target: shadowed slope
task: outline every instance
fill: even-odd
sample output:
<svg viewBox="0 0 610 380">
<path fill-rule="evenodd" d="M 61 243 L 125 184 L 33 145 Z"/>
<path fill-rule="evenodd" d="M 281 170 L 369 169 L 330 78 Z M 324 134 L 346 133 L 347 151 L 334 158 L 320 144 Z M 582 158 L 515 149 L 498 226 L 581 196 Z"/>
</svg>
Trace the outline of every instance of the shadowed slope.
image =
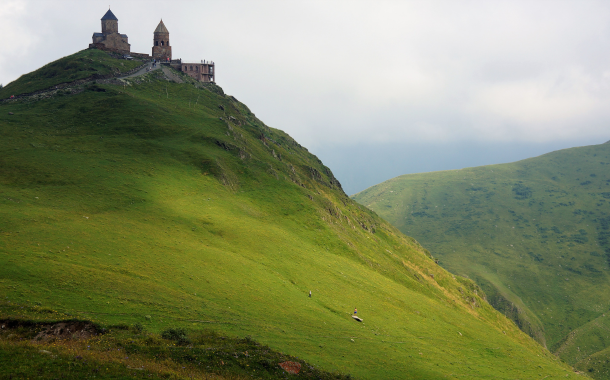
<svg viewBox="0 0 610 380">
<path fill-rule="evenodd" d="M 581 360 L 586 341 L 589 354 L 608 346 L 610 340 L 605 332 L 603 341 L 597 338 L 596 329 L 585 327 L 608 314 L 610 283 L 609 273 L 610 251 L 610 144 L 606 144 L 563 150 L 511 164 L 495 165 L 450 171 L 401 176 L 370 188 L 354 196 L 357 201 L 372 208 L 402 231 L 416 237 L 440 258 L 443 266 L 456 273 L 467 275 L 483 286 L 491 303 L 517 322 L 526 331 L 571 363 Z M 580 337 L 581 347 L 571 346 L 574 332 Z"/>
</svg>

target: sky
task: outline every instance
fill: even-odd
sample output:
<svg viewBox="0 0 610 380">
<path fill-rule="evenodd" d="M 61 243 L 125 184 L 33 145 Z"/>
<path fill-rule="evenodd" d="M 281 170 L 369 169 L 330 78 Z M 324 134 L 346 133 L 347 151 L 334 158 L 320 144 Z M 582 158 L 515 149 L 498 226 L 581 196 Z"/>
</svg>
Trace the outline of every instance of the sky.
<svg viewBox="0 0 610 380">
<path fill-rule="evenodd" d="M 150 53 L 154 28 L 162 18 L 169 31 L 174 58 L 196 61 L 213 60 L 216 64 L 216 84 L 245 104 L 267 125 L 287 132 L 331 168 L 349 195 L 400 174 L 451 169 L 513 161 L 568 147 L 597 144 L 610 141 L 610 1 L 573 0 L 501 1 L 356 1 L 275 0 L 171 1 L 26 0 L 3 0 L 0 9 L 0 33 L 3 37 L 3 47 L 0 51 L 0 83 L 5 84 L 52 61 L 88 47 L 93 33 L 101 31 L 100 19 L 110 7 L 119 20 L 119 32 L 128 35 L 132 51 Z"/>
</svg>

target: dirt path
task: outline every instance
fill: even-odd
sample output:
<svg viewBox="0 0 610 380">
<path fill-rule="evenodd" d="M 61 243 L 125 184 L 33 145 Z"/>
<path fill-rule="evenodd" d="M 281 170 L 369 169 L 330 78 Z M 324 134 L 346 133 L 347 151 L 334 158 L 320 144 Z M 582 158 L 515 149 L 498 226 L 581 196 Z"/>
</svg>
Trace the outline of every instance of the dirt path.
<svg viewBox="0 0 610 380">
<path fill-rule="evenodd" d="M 76 94 L 82 92 L 85 85 L 89 84 L 94 81 L 98 83 L 109 83 L 123 85 L 122 79 L 138 77 L 156 70 L 161 69 L 167 79 L 179 83 L 183 83 L 182 79 L 170 71 L 169 67 L 159 64 L 158 62 L 156 67 L 152 67 L 152 62 L 150 62 L 134 73 L 123 76 L 116 76 L 102 79 L 98 78 L 88 78 L 69 83 L 65 83 L 32 93 L 19 95 L 12 99 L 1 99 L 0 103 L 14 102 L 28 99 L 36 101 L 54 96 L 59 91 L 70 94 Z"/>
<path fill-rule="evenodd" d="M 116 78 L 124 79 L 125 78 L 136 77 L 161 68 L 161 64 L 157 63 L 156 67 L 153 67 L 152 62 L 149 63 L 149 64 L 138 71 L 130 75 L 119 77 Z"/>
</svg>

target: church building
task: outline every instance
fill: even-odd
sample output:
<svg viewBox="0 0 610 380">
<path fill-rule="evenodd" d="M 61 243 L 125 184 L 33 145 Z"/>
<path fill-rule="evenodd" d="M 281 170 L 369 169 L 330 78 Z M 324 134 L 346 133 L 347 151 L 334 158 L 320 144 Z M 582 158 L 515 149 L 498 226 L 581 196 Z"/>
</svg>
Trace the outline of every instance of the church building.
<svg viewBox="0 0 610 380">
<path fill-rule="evenodd" d="M 179 59 L 172 59 L 172 47 L 169 40 L 169 32 L 162 20 L 160 22 L 154 31 L 153 38 L 152 57 L 147 54 L 131 52 L 127 35 L 118 33 L 118 19 L 109 8 L 101 20 L 102 26 L 102 33 L 93 33 L 93 41 L 88 48 L 96 48 L 102 50 L 118 52 L 125 55 L 128 60 L 130 56 L 145 59 L 154 59 L 163 65 L 167 65 L 190 76 L 191 77 L 201 82 L 215 82 L 215 65 L 213 61 L 202 60 L 194 63 L 186 63 Z"/>
<path fill-rule="evenodd" d="M 169 32 L 165 26 L 162 19 L 154 31 L 152 53 L 152 57 L 162 62 L 165 61 L 171 61 L 172 57 L 172 50 L 169 41 Z"/>
<path fill-rule="evenodd" d="M 119 34 L 118 29 L 118 18 L 114 15 L 110 9 L 109 9 L 101 20 L 102 28 L 102 32 L 94 33 L 92 38 L 93 42 L 88 46 L 104 50 L 110 50 L 125 54 L 130 54 L 130 45 L 128 42 L 128 36 L 125 34 Z"/>
<path fill-rule="evenodd" d="M 176 60 L 172 60 L 172 49 L 169 40 L 169 32 L 162 20 L 161 20 L 154 32 L 152 52 L 152 58 L 159 60 L 162 63 L 170 63 L 171 66 L 177 70 L 181 71 L 195 79 L 201 82 L 215 82 L 215 67 L 214 62 L 206 61 L 203 60 L 199 63 L 185 63 L 180 59 Z"/>
<path fill-rule="evenodd" d="M 215 66 L 213 62 L 205 61 L 201 61 L 201 63 L 185 63 L 181 62 L 180 70 L 186 74 L 199 81 L 204 82 L 215 82 L 214 78 L 215 74 L 214 70 Z"/>
</svg>

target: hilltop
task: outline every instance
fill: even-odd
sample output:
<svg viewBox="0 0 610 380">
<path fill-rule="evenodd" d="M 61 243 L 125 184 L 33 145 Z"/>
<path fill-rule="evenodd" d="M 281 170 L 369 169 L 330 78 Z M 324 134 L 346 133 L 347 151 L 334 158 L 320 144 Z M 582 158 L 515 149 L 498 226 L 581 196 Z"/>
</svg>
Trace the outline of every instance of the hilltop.
<svg viewBox="0 0 610 380">
<path fill-rule="evenodd" d="M 512 319 L 525 331 L 566 361 L 600 378 L 608 378 L 608 370 L 595 367 L 602 356 L 607 361 L 610 342 L 608 330 L 610 279 L 610 206 L 610 143 L 563 150 L 510 164 L 494 165 L 457 170 L 400 176 L 370 188 L 352 197 L 358 202 L 371 208 L 402 231 L 416 238 L 438 258 L 442 266 L 455 273 L 467 276 L 482 287 L 493 305 Z"/>
<path fill-rule="evenodd" d="M 89 80 L 110 78 L 114 76 L 124 74 L 139 67 L 144 64 L 144 60 L 136 59 L 129 60 L 116 58 L 120 55 L 111 54 L 95 49 L 88 49 L 52 62 L 33 72 L 24 75 L 0 89 L 0 99 L 6 99 L 13 95 L 17 96 L 49 89 L 55 87 L 62 88 L 68 84 L 75 83 L 81 84 Z"/>
<path fill-rule="evenodd" d="M 436 264 L 427 250 L 370 211 L 347 197 L 329 168 L 287 134 L 264 124 L 242 103 L 213 83 L 202 83 L 167 67 L 134 78 L 97 80 L 91 75 L 60 90 L 49 89 L 43 97 L 35 95 L 0 102 L 0 289 L 4 297 L 0 317 L 35 321 L 64 316 L 104 326 L 131 326 L 156 334 L 183 328 L 195 335 L 205 328 L 233 338 L 247 338 L 325 370 L 367 379 L 398 378 L 517 378 L 545 376 L 568 378 L 578 376 L 488 304 L 481 289 L 468 279 L 451 274 Z M 6 98 L 8 90 L 19 88 L 24 95 L 41 89 L 26 82 L 43 76 L 43 68 L 0 89 L 0 98 Z M 60 68 L 93 52 L 84 51 L 53 63 Z M 155 336 L 143 340 L 117 337 L 126 344 L 156 343 Z M 259 376 L 246 362 L 237 362 L 243 373 Z M 108 66 L 124 63 L 108 55 Z M 351 318 L 355 306 L 364 323 Z"/>
</svg>

